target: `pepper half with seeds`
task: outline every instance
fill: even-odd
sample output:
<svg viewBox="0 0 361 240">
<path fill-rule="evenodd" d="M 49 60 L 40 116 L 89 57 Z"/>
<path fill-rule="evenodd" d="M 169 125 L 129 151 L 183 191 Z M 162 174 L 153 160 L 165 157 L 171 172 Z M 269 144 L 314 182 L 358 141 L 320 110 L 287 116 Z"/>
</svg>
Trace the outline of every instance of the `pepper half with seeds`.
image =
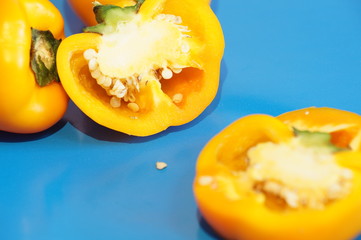
<svg viewBox="0 0 361 240">
<path fill-rule="evenodd" d="M 209 224 L 225 239 L 259 240 L 265 239 L 276 240 L 296 240 L 317 238 L 323 240 L 331 239 L 344 240 L 355 238 L 361 231 L 361 116 L 350 112 L 329 108 L 307 108 L 283 114 L 275 118 L 267 115 L 250 115 L 236 121 L 222 131 L 209 142 L 202 151 L 198 159 L 194 187 L 195 198 L 201 213 Z"/>
<path fill-rule="evenodd" d="M 69 37 L 61 43 L 58 52 L 58 70 L 65 89 L 75 104 L 87 115 L 98 123 L 111 129 L 135 136 L 148 136 L 162 131 L 171 126 L 181 125 L 191 121 L 202 113 L 207 106 L 212 102 L 217 92 L 219 83 L 220 67 L 224 46 L 223 34 L 219 22 L 206 1 L 196 1 L 186 0 L 181 2 L 173 0 L 138 0 L 135 5 L 122 7 L 113 5 L 102 5 L 96 2 L 94 8 L 98 25 L 85 28 L 86 33 L 77 34 Z"/>
</svg>

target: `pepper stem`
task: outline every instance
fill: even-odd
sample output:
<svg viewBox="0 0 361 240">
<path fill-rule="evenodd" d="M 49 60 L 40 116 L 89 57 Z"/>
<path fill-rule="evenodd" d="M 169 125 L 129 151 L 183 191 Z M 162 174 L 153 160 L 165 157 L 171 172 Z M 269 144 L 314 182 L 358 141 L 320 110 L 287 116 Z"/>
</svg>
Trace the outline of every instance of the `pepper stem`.
<svg viewBox="0 0 361 240">
<path fill-rule="evenodd" d="M 42 87 L 47 85 L 53 82 L 53 81 L 60 82 L 57 70 L 56 63 L 56 53 L 61 41 L 54 38 L 53 34 L 49 31 L 42 31 L 32 28 L 32 38 L 30 58 L 30 65 L 34 73 L 37 84 Z"/>
<path fill-rule="evenodd" d="M 331 142 L 331 134 L 326 132 L 312 132 L 306 130 L 302 131 L 295 128 L 293 130 L 296 136 L 300 138 L 301 142 L 304 146 L 317 148 L 321 150 L 322 149 L 329 152 L 335 152 L 340 151 L 345 149 L 339 147 L 335 145 Z"/>
<path fill-rule="evenodd" d="M 97 25 L 84 28 L 84 32 L 90 32 L 102 34 L 114 31 L 119 23 L 126 23 L 130 21 L 134 18 L 142 4 L 143 4 L 145 0 L 137 0 L 135 5 L 131 6 L 121 7 L 114 5 L 109 4 L 103 5 L 96 1 L 92 3 L 94 4 L 93 11 L 95 15 L 96 20 L 98 23 Z"/>
</svg>

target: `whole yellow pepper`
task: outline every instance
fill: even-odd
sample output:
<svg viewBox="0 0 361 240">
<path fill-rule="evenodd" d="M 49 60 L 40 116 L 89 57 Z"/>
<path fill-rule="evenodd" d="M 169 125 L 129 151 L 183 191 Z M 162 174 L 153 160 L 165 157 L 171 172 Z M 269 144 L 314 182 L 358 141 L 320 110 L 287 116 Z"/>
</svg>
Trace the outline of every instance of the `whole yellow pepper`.
<svg viewBox="0 0 361 240">
<path fill-rule="evenodd" d="M 360 150 L 361 130 L 361 116 L 350 112 L 329 108 L 307 108 L 283 114 L 277 117 L 259 114 L 247 116 L 236 121 L 215 136 L 205 147 L 198 158 L 194 188 L 195 197 L 201 213 L 209 224 L 225 239 L 260 240 L 303 240 L 307 239 L 330 240 L 343 240 L 355 238 L 361 231 L 361 154 Z"/>
<path fill-rule="evenodd" d="M 0 39 L 2 46 L 0 49 L 0 67 L 2 71 L 2 76 L 0 79 L 0 130 L 17 133 L 35 133 L 49 128 L 61 119 L 67 109 L 68 99 L 67 95 L 58 79 L 56 70 L 55 61 L 56 48 L 59 43 L 56 39 L 64 38 L 64 24 L 61 14 L 51 2 L 47 0 L 8 0 L 3 3 L 4 6 L 0 9 Z"/>
</svg>

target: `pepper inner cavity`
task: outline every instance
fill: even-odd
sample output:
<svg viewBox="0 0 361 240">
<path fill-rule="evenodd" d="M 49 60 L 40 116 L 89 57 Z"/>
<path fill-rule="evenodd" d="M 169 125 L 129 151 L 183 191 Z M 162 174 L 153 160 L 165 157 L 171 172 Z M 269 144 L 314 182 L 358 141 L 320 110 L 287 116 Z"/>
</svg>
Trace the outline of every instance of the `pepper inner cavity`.
<svg viewBox="0 0 361 240">
<path fill-rule="evenodd" d="M 193 67 L 198 64 L 191 60 L 190 50 L 193 43 L 187 26 L 181 25 L 182 21 L 181 17 L 167 14 L 159 14 L 152 20 L 145 22 L 140 22 L 138 17 L 127 23 L 119 24 L 116 31 L 112 33 L 107 33 L 102 36 L 102 40 L 98 48 L 98 52 L 94 49 L 87 49 L 83 54 L 88 64 L 88 67 L 92 77 L 106 91 L 110 98 L 109 102 L 111 106 L 115 108 L 120 107 L 124 101 L 130 110 L 137 112 L 141 109 L 136 102 L 136 96 L 147 83 L 149 81 L 159 81 L 162 79 L 171 79 L 174 74 L 179 74 L 185 67 Z M 172 99 L 175 104 L 179 104 L 183 98 L 182 93 L 176 93 Z"/>
<path fill-rule="evenodd" d="M 278 144 L 270 142 L 265 143 L 261 143 L 250 149 L 248 152 L 249 165 L 245 173 L 250 181 L 261 194 L 276 196 L 284 200 L 287 205 L 292 208 L 306 207 L 316 209 L 321 209 L 329 202 L 342 198 L 348 194 L 351 188 L 353 175 L 351 170 L 342 167 L 337 164 L 332 152 L 329 152 L 319 148 L 306 147 L 297 136 L 289 143 L 282 143 Z"/>
</svg>

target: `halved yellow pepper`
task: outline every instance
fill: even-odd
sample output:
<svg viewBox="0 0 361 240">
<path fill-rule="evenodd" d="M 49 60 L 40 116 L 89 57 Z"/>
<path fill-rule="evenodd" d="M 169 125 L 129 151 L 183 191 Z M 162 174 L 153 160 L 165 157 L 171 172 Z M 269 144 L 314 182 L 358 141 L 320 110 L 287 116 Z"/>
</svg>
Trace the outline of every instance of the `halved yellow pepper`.
<svg viewBox="0 0 361 240">
<path fill-rule="evenodd" d="M 181 125 L 191 121 L 203 112 L 206 107 L 212 102 L 217 92 L 219 83 L 220 67 L 224 46 L 222 28 L 207 2 L 186 0 L 181 2 L 174 0 L 146 0 L 140 7 L 136 14 L 137 21 L 134 25 L 141 27 L 143 23 L 151 25 L 158 15 L 181 17 L 182 25 L 186 26 L 187 34 L 185 38 L 195 42 L 196 48 L 187 48 L 187 58 L 183 58 L 180 53 L 179 61 L 188 62 L 190 67 L 183 68 L 183 72 L 171 75 L 171 79 L 160 79 L 156 81 L 147 77 L 142 77 L 140 90 L 136 92 L 136 101 L 129 107 L 123 102 L 121 107 L 115 108 L 110 103 L 110 95 L 97 83 L 89 69 L 88 61 L 83 56 L 85 51 L 89 49 L 100 51 L 100 46 L 104 40 L 104 36 L 97 33 L 84 33 L 72 35 L 64 40 L 60 45 L 57 56 L 58 70 L 64 87 L 72 100 L 82 111 L 96 122 L 111 129 L 137 136 L 148 136 L 162 131 L 171 126 Z M 157 52 L 163 44 L 172 48 L 174 43 L 160 38 L 159 43 L 155 43 L 155 48 L 143 50 L 153 56 L 149 59 L 161 60 L 167 52 Z M 147 43 L 147 39 L 142 37 L 135 39 L 133 44 L 137 41 Z M 181 102 L 174 101 L 174 95 L 182 96 Z M 155 35 L 158 29 L 144 30 L 147 35 L 153 30 Z M 139 48 L 142 44 L 138 45 L 130 44 L 128 48 Z M 110 57 L 107 62 L 119 62 Z M 167 31 L 163 32 L 168 38 L 172 38 Z M 150 60 L 139 59 L 148 63 Z M 124 66 L 124 61 L 118 63 Z M 174 57 L 175 63 L 179 58 Z M 152 39 L 158 38 L 152 35 Z M 158 26 L 163 26 L 161 22 Z"/>
<path fill-rule="evenodd" d="M 48 30 L 52 33 L 57 40 L 64 37 L 63 30 L 64 26 L 62 17 L 60 13 L 52 3 L 46 0 L 8 0 L 3 3 L 4 6 L 0 9 L 0 39 L 2 46 L 0 50 L 0 64 L 3 76 L 0 79 L 0 130 L 17 133 L 35 133 L 49 128 L 61 119 L 67 108 L 68 98 L 61 84 L 51 79 L 41 88 L 35 80 L 35 75 L 30 66 L 30 53 L 35 56 L 37 61 L 47 54 L 42 47 L 42 43 L 38 43 L 34 48 L 41 48 L 37 53 L 32 47 L 32 39 L 34 31 L 38 30 L 36 36 L 41 32 L 47 35 L 51 35 Z M 52 70 L 56 69 L 52 61 Z M 39 42 L 46 41 L 42 37 Z M 55 61 L 55 55 L 52 60 Z"/>
<path fill-rule="evenodd" d="M 350 112 L 329 108 L 308 108 L 283 114 L 276 118 L 265 115 L 250 115 L 236 121 L 212 138 L 199 155 L 194 183 L 194 194 L 201 213 L 207 222 L 225 239 L 260 240 L 266 239 L 273 240 L 302 240 L 306 239 L 335 240 L 342 240 L 351 239 L 357 236 L 361 230 L 361 153 L 359 149 L 359 137 L 361 130 L 361 116 Z M 264 197 L 259 189 L 251 187 L 239 176 L 248 169 L 248 152 L 250 148 L 269 142 L 286 144 L 294 139 L 294 127 L 306 131 L 323 132 L 331 136 L 331 142 L 342 150 L 333 153 L 337 163 L 352 172 L 352 187 L 346 196 L 326 203 L 322 209 L 315 209 L 307 207 L 292 208 L 287 206 L 275 207 L 271 204 L 278 204 L 279 198 L 272 199 L 269 195 L 268 204 L 260 195 Z M 312 168 L 305 170 L 312 172 Z"/>
</svg>

